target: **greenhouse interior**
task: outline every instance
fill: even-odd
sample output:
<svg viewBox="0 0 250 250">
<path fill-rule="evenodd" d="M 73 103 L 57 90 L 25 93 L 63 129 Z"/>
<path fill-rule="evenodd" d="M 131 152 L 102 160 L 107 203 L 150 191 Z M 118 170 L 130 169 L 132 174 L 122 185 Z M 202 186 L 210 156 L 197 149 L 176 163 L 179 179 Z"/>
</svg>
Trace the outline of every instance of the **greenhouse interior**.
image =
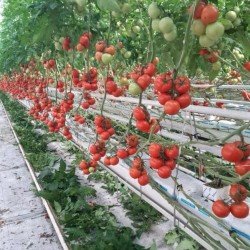
<svg viewBox="0 0 250 250">
<path fill-rule="evenodd" d="M 250 0 L 28 0 L 0 0 L 0 250 L 218 250 L 250 250 L 250 245 Z"/>
</svg>

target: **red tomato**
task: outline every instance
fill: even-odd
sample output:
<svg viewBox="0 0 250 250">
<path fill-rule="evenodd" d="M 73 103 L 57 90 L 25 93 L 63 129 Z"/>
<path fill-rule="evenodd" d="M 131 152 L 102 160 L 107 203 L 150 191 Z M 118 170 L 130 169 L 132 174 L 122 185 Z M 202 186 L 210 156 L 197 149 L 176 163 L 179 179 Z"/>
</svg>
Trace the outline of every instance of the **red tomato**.
<svg viewBox="0 0 250 250">
<path fill-rule="evenodd" d="M 244 175 L 250 171 L 250 159 L 247 159 L 247 160 L 236 163 L 235 167 L 233 168 L 235 168 L 235 172 L 240 175 L 242 175 L 240 176 Z"/>
<path fill-rule="evenodd" d="M 209 4 L 205 6 L 201 14 L 201 21 L 202 21 L 204 25 L 209 25 L 207 24 L 213 23 L 217 21 L 219 15 L 219 11 L 218 11 L 217 7 L 211 4 Z"/>
<path fill-rule="evenodd" d="M 165 161 L 164 165 L 170 167 L 172 171 L 174 168 L 175 170 L 176 165 L 176 161 L 172 159 L 168 159 L 170 160 Z"/>
<path fill-rule="evenodd" d="M 144 120 L 146 119 L 146 115 L 144 109 L 141 107 L 137 107 L 133 109 L 133 115 L 136 120 L 141 121 L 139 120 Z"/>
<path fill-rule="evenodd" d="M 117 156 L 121 159 L 124 159 L 128 157 L 129 156 L 129 152 L 128 154 L 127 150 L 123 149 L 121 149 L 117 150 L 117 154 L 116 152 Z"/>
<path fill-rule="evenodd" d="M 137 157 L 133 159 L 132 163 L 132 167 L 134 167 L 138 169 L 142 169 L 143 167 L 143 163 L 144 165 L 143 160 L 139 157 Z"/>
<path fill-rule="evenodd" d="M 244 202 L 236 203 L 237 202 L 233 203 L 230 207 L 230 210 L 232 214 L 234 217 L 242 219 L 247 217 L 249 214 L 249 209 L 248 205 Z"/>
<path fill-rule="evenodd" d="M 203 10 L 206 5 L 207 4 L 203 2 L 205 1 L 198 1 L 200 2 L 196 5 L 194 13 L 194 19 L 199 19 L 201 18 L 201 14 Z M 193 5 L 189 7 L 188 12 L 190 15 L 193 13 L 193 8 L 194 6 Z"/>
<path fill-rule="evenodd" d="M 142 88 L 140 89 L 144 90 L 150 85 L 151 81 L 151 77 L 149 75 L 145 74 L 144 74 L 137 79 L 137 84 Z"/>
<path fill-rule="evenodd" d="M 138 183 L 142 186 L 144 186 L 148 184 L 149 182 L 149 178 L 147 174 L 144 174 L 138 178 Z"/>
<path fill-rule="evenodd" d="M 102 140 L 108 140 L 110 138 L 110 134 L 106 131 L 105 131 L 101 133 L 100 136 Z"/>
<path fill-rule="evenodd" d="M 163 160 L 159 158 L 153 158 L 151 157 L 149 162 L 151 167 L 155 169 L 158 169 L 164 165 L 164 160 Z"/>
<path fill-rule="evenodd" d="M 176 145 L 173 146 L 165 149 L 165 153 L 166 157 L 170 158 L 171 159 L 176 159 L 179 155 L 179 147 Z"/>
<path fill-rule="evenodd" d="M 212 210 L 214 214 L 218 217 L 223 218 L 227 217 L 230 213 L 230 208 L 225 202 L 221 200 L 218 200 L 214 202 L 212 206 Z"/>
<path fill-rule="evenodd" d="M 110 158 L 110 165 L 117 165 L 119 162 L 119 158 L 116 156 L 114 156 Z"/>
<path fill-rule="evenodd" d="M 104 119 L 104 117 L 100 115 L 96 115 L 98 116 L 95 116 L 94 124 L 97 126 L 101 126 Z"/>
<path fill-rule="evenodd" d="M 230 193 L 230 196 L 234 201 L 239 202 L 240 202 L 244 201 L 247 197 L 247 192 L 248 192 L 246 188 L 243 185 L 239 184 L 232 184 L 230 188 L 229 195 Z"/>
<path fill-rule="evenodd" d="M 136 147 L 139 143 L 139 139 L 137 135 L 128 135 L 126 138 L 126 142 L 128 146 L 132 147 Z"/>
<path fill-rule="evenodd" d="M 137 129 L 143 132 L 149 132 L 150 128 L 150 126 L 149 122 L 143 120 L 141 121 L 137 121 L 136 124 Z"/>
<path fill-rule="evenodd" d="M 149 155 L 152 157 L 156 158 L 160 157 L 161 152 L 162 150 L 162 146 L 160 144 L 156 143 L 151 143 L 148 150 L 149 151 Z"/>
<path fill-rule="evenodd" d="M 159 168 L 158 171 L 158 175 L 162 178 L 169 178 L 171 175 L 172 171 L 170 167 L 166 166 L 163 166 Z"/>
<path fill-rule="evenodd" d="M 143 68 L 143 73 L 148 75 L 152 77 L 155 73 L 156 72 L 156 68 L 154 64 L 153 63 L 149 63 L 146 67 Z"/>
<path fill-rule="evenodd" d="M 188 93 L 184 93 L 186 94 L 183 94 L 179 96 L 175 99 L 180 105 L 181 109 L 183 109 L 189 106 L 191 103 L 192 102 L 191 97 Z"/>
<path fill-rule="evenodd" d="M 136 179 L 140 177 L 141 175 L 141 171 L 136 168 L 133 167 L 129 169 L 129 173 L 132 178 Z"/>
<path fill-rule="evenodd" d="M 129 147 L 127 150 L 128 154 L 131 155 L 135 154 L 137 152 L 137 148 L 135 147 Z"/>
<path fill-rule="evenodd" d="M 104 163 L 104 165 L 109 166 L 110 164 L 110 157 L 106 156 L 103 161 Z"/>
<path fill-rule="evenodd" d="M 245 62 L 243 66 L 247 71 L 250 71 L 250 61 L 246 62 Z"/>
<path fill-rule="evenodd" d="M 175 79 L 174 82 L 174 87 L 176 91 L 180 94 L 183 94 L 189 91 L 190 89 L 190 80 L 186 77 L 179 77 Z"/>
<path fill-rule="evenodd" d="M 178 114 L 178 113 L 180 109 L 181 108 L 179 103 L 178 102 L 174 100 L 169 100 L 171 101 L 167 101 L 164 106 L 164 112 L 169 115 L 173 115 Z"/>
<path fill-rule="evenodd" d="M 230 162 L 239 162 L 244 156 L 244 155 L 243 151 L 238 148 L 234 143 L 227 143 L 222 147 L 221 154 L 223 159 Z"/>
<path fill-rule="evenodd" d="M 104 41 L 101 41 L 97 42 L 95 46 L 96 50 L 96 51 L 101 52 L 103 52 L 106 46 L 106 42 Z"/>
<path fill-rule="evenodd" d="M 168 101 L 172 99 L 171 95 L 170 94 L 160 93 L 159 92 L 158 98 L 158 102 L 162 105 L 163 105 Z"/>
<path fill-rule="evenodd" d="M 170 90 L 171 90 L 173 84 L 173 80 L 169 74 L 167 73 L 165 74 L 161 74 L 157 76 L 156 77 L 154 81 L 154 86 L 155 90 L 161 93 L 166 93 Z"/>
<path fill-rule="evenodd" d="M 250 101 L 250 92 L 248 92 L 244 90 L 244 91 L 241 92 L 242 96 L 243 97 L 245 101 Z"/>
</svg>

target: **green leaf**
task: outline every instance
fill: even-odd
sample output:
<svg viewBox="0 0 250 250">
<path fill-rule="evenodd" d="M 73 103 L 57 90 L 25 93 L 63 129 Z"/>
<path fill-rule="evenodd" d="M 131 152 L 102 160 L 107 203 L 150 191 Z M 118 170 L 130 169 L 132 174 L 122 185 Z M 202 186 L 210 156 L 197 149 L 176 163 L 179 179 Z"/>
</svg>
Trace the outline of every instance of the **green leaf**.
<svg viewBox="0 0 250 250">
<path fill-rule="evenodd" d="M 172 245 L 176 242 L 180 242 L 180 236 L 182 235 L 178 234 L 178 233 L 176 229 L 175 229 L 171 231 L 170 231 L 165 235 L 164 239 L 167 245 Z"/>
<path fill-rule="evenodd" d="M 60 162 L 60 169 L 58 169 L 62 172 L 64 172 L 66 169 L 66 165 L 65 161 L 61 159 Z"/>
<path fill-rule="evenodd" d="M 98 7 L 102 10 L 106 10 L 120 12 L 120 8 L 116 0 L 97 0 Z"/>
<path fill-rule="evenodd" d="M 157 250 L 157 246 L 155 240 L 154 241 L 149 250 Z"/>
<path fill-rule="evenodd" d="M 61 206 L 58 202 L 54 201 L 54 206 L 57 213 L 60 213 L 62 211 L 62 207 Z"/>
<path fill-rule="evenodd" d="M 209 81 L 212 82 L 218 75 L 219 71 L 217 71 L 211 70 L 209 74 Z"/>
<path fill-rule="evenodd" d="M 186 238 L 182 240 L 177 247 L 176 250 L 194 250 L 199 249 L 196 242 L 191 239 L 188 239 Z"/>
</svg>

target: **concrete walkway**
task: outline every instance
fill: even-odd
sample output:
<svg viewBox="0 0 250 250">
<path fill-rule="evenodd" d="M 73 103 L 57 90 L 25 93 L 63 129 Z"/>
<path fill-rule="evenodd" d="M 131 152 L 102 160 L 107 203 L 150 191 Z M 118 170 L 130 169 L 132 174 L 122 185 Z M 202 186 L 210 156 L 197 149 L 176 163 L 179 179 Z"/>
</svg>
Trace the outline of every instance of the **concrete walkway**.
<svg viewBox="0 0 250 250">
<path fill-rule="evenodd" d="M 47 217 L 46 211 L 40 198 L 35 196 L 33 191 L 35 188 L 32 184 L 32 179 L 8 122 L 2 103 L 0 101 L 0 250 L 22 250 L 26 249 L 47 250 L 57 250 L 62 248 L 50 221 Z"/>
</svg>

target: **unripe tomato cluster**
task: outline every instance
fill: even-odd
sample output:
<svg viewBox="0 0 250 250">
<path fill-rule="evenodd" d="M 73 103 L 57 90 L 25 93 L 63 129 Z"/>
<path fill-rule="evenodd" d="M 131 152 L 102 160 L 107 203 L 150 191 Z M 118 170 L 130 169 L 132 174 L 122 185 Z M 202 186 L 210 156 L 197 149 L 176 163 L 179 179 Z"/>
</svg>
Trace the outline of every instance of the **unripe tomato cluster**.
<svg viewBox="0 0 250 250">
<path fill-rule="evenodd" d="M 105 141 L 109 139 L 111 136 L 115 134 L 115 131 L 113 127 L 110 119 L 100 115 L 97 115 L 94 120 L 94 123 L 96 127 L 96 132 L 100 137 L 101 139 Z"/>
<path fill-rule="evenodd" d="M 114 56 L 116 52 L 116 48 L 112 45 L 110 45 L 108 46 L 105 41 L 98 41 L 95 46 L 96 51 L 95 55 L 95 59 L 99 62 L 101 62 L 106 65 L 110 63 L 113 59 L 113 55 Z"/>
<path fill-rule="evenodd" d="M 164 112 L 169 115 L 174 115 L 178 113 L 180 109 L 183 109 L 187 107 L 191 104 L 191 97 L 189 93 L 190 89 L 190 81 L 188 77 L 184 76 L 180 76 L 175 79 L 172 78 L 172 73 L 170 72 L 165 72 L 167 73 L 160 74 L 155 77 L 154 84 L 155 93 L 158 95 L 158 100 L 160 104 L 164 105 Z"/>
<path fill-rule="evenodd" d="M 211 4 L 207 4 L 203 1 L 200 1 L 195 8 L 194 12 L 194 18 L 195 20 L 193 21 L 191 29 L 194 35 L 197 35 L 199 38 L 199 42 L 202 47 L 210 47 L 217 43 L 218 40 L 223 36 L 224 32 L 225 29 L 223 24 L 217 20 L 219 16 L 219 12 L 216 6 L 215 6 Z M 191 6 L 190 10 L 190 14 L 192 14 L 193 12 L 193 6 Z"/>
<path fill-rule="evenodd" d="M 156 143 L 151 143 L 148 149 L 148 151 L 150 158 L 149 163 L 151 168 L 157 170 L 158 175 L 162 178 L 167 178 L 171 176 L 172 171 L 176 166 L 176 159 L 178 158 L 179 154 L 179 149 L 178 145 L 173 145 L 169 147 L 164 147 L 160 144 Z"/>
<path fill-rule="evenodd" d="M 93 160 L 91 160 L 88 162 L 84 160 L 82 160 L 79 165 L 79 167 L 83 172 L 83 173 L 87 175 L 96 171 L 97 166 L 97 162 Z"/>
<path fill-rule="evenodd" d="M 152 29 L 157 32 L 162 32 L 165 39 L 166 40 L 170 42 L 174 41 L 176 39 L 177 35 L 177 29 L 173 21 L 170 17 L 165 17 L 160 19 L 159 17 L 161 14 L 161 10 L 158 8 L 157 3 L 154 2 L 150 4 L 148 8 L 148 13 L 149 15 L 152 20 Z"/>
<path fill-rule="evenodd" d="M 218 217 L 223 218 L 227 217 L 230 213 L 235 217 L 241 219 L 246 218 L 249 214 L 249 208 L 248 204 L 243 201 L 247 198 L 247 190 L 243 185 L 239 184 L 232 184 L 230 188 L 229 194 L 233 201 L 231 204 L 228 204 L 222 200 L 218 200 L 213 203 L 212 208 L 213 213 Z"/>
<path fill-rule="evenodd" d="M 138 106 L 133 109 L 133 116 L 136 121 L 136 128 L 141 131 L 146 133 L 150 133 L 152 130 L 152 133 L 156 134 L 160 130 L 160 126 L 158 120 L 154 118 L 150 118 L 150 115 L 146 108 L 143 106 Z"/>
<path fill-rule="evenodd" d="M 230 162 L 235 164 L 234 168 L 236 173 L 241 176 L 247 174 L 250 170 L 250 159 L 247 158 L 250 156 L 250 145 L 240 141 L 236 141 L 232 143 L 227 143 L 222 147 L 221 154 L 223 159 Z"/>
<path fill-rule="evenodd" d="M 129 170 L 130 177 L 131 176 L 133 179 L 137 179 L 139 184 L 142 186 L 147 185 L 149 182 L 149 177 L 146 170 L 145 169 L 144 161 L 139 157 L 135 157 L 132 162 L 132 164 Z"/>
<path fill-rule="evenodd" d="M 135 135 L 131 134 L 126 137 L 126 141 L 127 147 L 125 148 L 118 149 L 116 154 L 120 159 L 124 159 L 136 153 L 137 151 L 137 147 L 139 143 L 139 139 L 137 135 Z"/>
</svg>

